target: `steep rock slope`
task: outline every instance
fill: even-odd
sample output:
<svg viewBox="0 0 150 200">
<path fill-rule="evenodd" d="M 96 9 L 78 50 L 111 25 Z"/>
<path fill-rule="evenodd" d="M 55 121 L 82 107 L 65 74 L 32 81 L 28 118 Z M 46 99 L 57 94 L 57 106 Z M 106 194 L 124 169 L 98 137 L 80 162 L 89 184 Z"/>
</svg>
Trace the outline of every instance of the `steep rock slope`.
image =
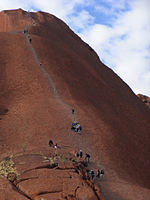
<svg viewBox="0 0 150 200">
<path fill-rule="evenodd" d="M 105 180 L 96 182 L 102 187 L 102 191 L 105 197 L 109 199 L 133 199 L 138 198 L 148 200 L 150 184 L 150 146 L 150 112 L 123 81 L 110 69 L 101 63 L 95 52 L 66 26 L 63 22 L 52 15 L 41 12 L 34 13 L 30 13 L 20 10 L 4 11 L 0 13 L 0 18 L 1 22 L 0 29 L 0 73 L 1 77 L 0 82 L 0 142 L 1 158 L 13 154 L 20 152 L 25 145 L 28 152 L 36 149 L 40 150 L 47 145 L 50 138 L 58 142 L 62 148 L 68 148 L 68 151 L 81 150 L 90 153 L 92 162 L 89 167 L 96 170 L 99 166 L 105 168 Z M 83 127 L 82 135 L 75 134 L 70 130 L 71 124 L 74 118 L 79 121 Z M 71 107 L 75 107 L 75 117 L 71 113 Z M 23 33 L 24 29 L 28 32 Z"/>
</svg>

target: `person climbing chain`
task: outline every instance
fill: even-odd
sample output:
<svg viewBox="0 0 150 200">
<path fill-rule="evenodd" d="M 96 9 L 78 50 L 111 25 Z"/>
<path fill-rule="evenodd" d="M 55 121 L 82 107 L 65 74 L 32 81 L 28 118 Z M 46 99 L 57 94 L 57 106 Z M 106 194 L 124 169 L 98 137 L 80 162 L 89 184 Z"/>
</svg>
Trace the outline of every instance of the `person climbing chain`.
<svg viewBox="0 0 150 200">
<path fill-rule="evenodd" d="M 72 114 L 74 114 L 75 110 L 73 108 L 72 110 Z"/>
<path fill-rule="evenodd" d="M 80 158 L 82 158 L 83 154 L 82 150 L 81 149 L 79 154 Z"/>
</svg>

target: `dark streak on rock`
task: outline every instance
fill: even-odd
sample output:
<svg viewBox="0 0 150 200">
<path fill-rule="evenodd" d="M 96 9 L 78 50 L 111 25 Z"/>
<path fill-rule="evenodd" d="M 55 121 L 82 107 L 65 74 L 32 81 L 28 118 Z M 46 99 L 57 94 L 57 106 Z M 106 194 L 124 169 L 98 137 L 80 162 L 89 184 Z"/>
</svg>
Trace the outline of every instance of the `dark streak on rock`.
<svg viewBox="0 0 150 200">
<path fill-rule="evenodd" d="M 53 165 L 47 164 L 49 165 L 45 165 L 37 167 L 30 169 L 27 170 L 22 173 L 25 174 L 27 172 L 32 171 L 38 169 L 45 169 L 43 168 L 51 169 L 55 168 L 59 165 L 57 164 L 51 164 Z"/>
<path fill-rule="evenodd" d="M 23 196 L 30 200 L 35 200 L 33 199 L 24 192 L 18 188 L 16 184 L 13 182 L 9 181 L 15 191 L 16 191 Z"/>
<path fill-rule="evenodd" d="M 15 185 L 16 185 L 24 181 L 32 179 L 38 179 L 38 177 L 29 177 L 31 178 L 26 178 L 17 180 L 15 181 Z"/>
<path fill-rule="evenodd" d="M 72 167 L 73 168 L 61 168 L 57 167 L 56 170 L 76 170 Z"/>
<path fill-rule="evenodd" d="M 82 178 L 87 185 L 92 189 L 94 193 L 97 198 L 97 200 L 101 200 L 97 192 L 97 189 L 95 188 L 95 184 L 89 180 L 88 181 L 87 170 L 88 169 L 84 168 L 84 165 L 82 163 L 76 166 L 76 170 L 79 171 L 79 175 L 83 176 L 82 177 Z"/>
<path fill-rule="evenodd" d="M 63 191 L 61 190 L 57 190 L 59 191 L 47 191 L 39 192 L 39 193 L 34 195 L 33 198 L 34 198 L 41 195 L 49 194 L 53 193 L 51 194 L 55 193 L 59 193 Z"/>
</svg>

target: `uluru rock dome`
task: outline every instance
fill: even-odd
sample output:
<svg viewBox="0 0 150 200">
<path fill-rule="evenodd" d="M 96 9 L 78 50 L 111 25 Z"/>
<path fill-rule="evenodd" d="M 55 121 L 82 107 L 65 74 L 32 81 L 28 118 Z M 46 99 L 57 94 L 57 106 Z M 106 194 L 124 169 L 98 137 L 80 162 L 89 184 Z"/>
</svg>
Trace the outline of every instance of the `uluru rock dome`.
<svg viewBox="0 0 150 200">
<path fill-rule="evenodd" d="M 20 10 L 4 11 L 0 12 L 0 128 L 0 194 L 1 200 L 9 199 L 13 196 L 16 200 L 27 199 L 41 200 L 56 199 L 93 199 L 123 200 L 125 199 L 132 200 L 136 199 L 145 200 L 149 200 L 150 190 L 150 111 L 123 81 L 109 68 L 102 63 L 97 55 L 91 47 L 80 39 L 64 22 L 52 15 L 42 12 L 33 13 Z M 94 169 L 95 173 L 98 168 L 103 168 L 105 171 L 104 179 L 100 179 L 88 180 L 88 170 Z M 90 154 L 90 164 L 86 167 L 83 159 L 74 157 L 74 153 L 79 150 Z M 73 121 L 79 121 L 82 126 L 81 134 L 71 131 L 71 125 Z M 51 138 L 59 147 L 57 152 L 47 144 Z M 71 113 L 72 108 L 75 108 L 75 114 Z"/>
</svg>

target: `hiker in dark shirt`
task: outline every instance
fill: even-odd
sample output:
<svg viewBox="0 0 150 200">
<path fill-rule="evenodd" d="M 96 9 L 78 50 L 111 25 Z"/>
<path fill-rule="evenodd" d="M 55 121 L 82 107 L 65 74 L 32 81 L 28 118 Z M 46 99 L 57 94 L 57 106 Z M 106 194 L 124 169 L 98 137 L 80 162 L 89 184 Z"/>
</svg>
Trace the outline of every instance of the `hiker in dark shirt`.
<svg viewBox="0 0 150 200">
<path fill-rule="evenodd" d="M 82 150 L 80 150 L 80 154 L 79 152 L 80 158 L 82 158 L 83 154 Z"/>
<path fill-rule="evenodd" d="M 100 175 L 103 179 L 104 175 L 104 171 L 105 170 L 101 169 L 100 174 Z"/>
<path fill-rule="evenodd" d="M 97 171 L 97 173 L 96 177 L 99 178 L 100 178 L 100 177 L 101 172 L 99 168 Z"/>
<path fill-rule="evenodd" d="M 90 156 L 87 152 L 85 158 L 85 159 L 89 165 L 90 160 Z"/>
<path fill-rule="evenodd" d="M 73 110 L 75 109 L 72 109 L 72 113 L 73 115 L 75 111 Z"/>
<path fill-rule="evenodd" d="M 95 175 L 94 171 L 92 169 L 90 173 L 91 173 L 91 175 L 92 181 L 94 179 Z"/>
<path fill-rule="evenodd" d="M 80 156 L 78 152 L 76 152 L 75 156 L 78 157 Z"/>
<path fill-rule="evenodd" d="M 49 146 L 52 147 L 53 145 L 53 141 L 51 140 L 49 140 Z"/>
</svg>

